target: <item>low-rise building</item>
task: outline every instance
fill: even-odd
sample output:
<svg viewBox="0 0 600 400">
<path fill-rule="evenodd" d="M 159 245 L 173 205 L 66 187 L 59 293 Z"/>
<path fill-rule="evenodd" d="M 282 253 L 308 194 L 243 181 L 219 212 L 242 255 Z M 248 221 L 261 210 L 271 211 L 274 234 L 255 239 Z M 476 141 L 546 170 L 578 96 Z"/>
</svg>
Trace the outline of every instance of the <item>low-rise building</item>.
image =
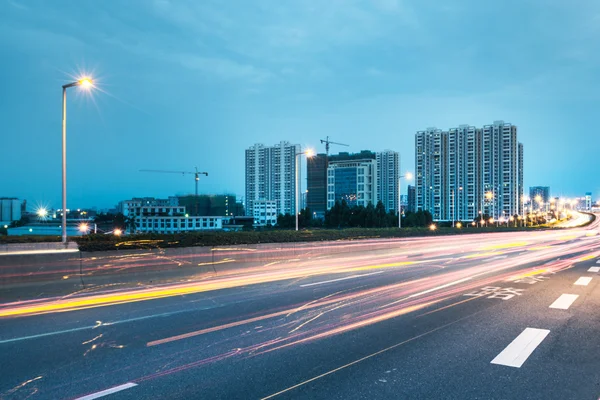
<svg viewBox="0 0 600 400">
<path fill-rule="evenodd" d="M 0 224 L 9 224 L 14 221 L 19 221 L 22 216 L 22 210 L 21 201 L 16 198 L 0 198 Z"/>
<path fill-rule="evenodd" d="M 176 197 L 171 197 L 166 200 L 162 199 L 146 198 L 135 199 L 124 201 L 120 203 L 121 212 L 129 218 L 135 218 L 135 231 L 142 233 L 172 233 L 187 232 L 207 230 L 219 230 L 223 228 L 223 216 L 190 216 L 187 212 L 185 206 L 178 206 Z"/>
<path fill-rule="evenodd" d="M 253 208 L 254 226 L 275 226 L 277 223 L 277 202 L 273 200 L 266 200 L 262 199 L 260 200 L 255 200 L 253 203 Z"/>
</svg>

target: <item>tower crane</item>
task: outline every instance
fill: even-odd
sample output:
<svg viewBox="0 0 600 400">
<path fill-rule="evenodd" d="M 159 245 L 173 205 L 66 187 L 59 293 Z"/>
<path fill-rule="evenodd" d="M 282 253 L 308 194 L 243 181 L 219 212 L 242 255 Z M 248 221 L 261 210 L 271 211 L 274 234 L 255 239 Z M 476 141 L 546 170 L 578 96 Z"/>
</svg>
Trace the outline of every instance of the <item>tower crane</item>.
<svg viewBox="0 0 600 400">
<path fill-rule="evenodd" d="M 325 143 L 326 152 L 327 158 L 329 154 L 330 143 L 331 144 L 343 146 L 349 147 L 348 146 L 350 145 L 341 143 L 331 141 L 329 140 L 329 136 L 327 136 L 325 140 L 322 139 L 320 140 L 321 144 Z"/>
<path fill-rule="evenodd" d="M 208 176 L 208 172 L 199 172 L 197 167 L 195 167 L 195 172 L 185 171 L 178 171 L 158 170 L 154 170 L 144 169 L 139 171 L 141 172 L 164 173 L 172 173 L 186 175 L 194 175 L 195 183 L 195 198 L 196 208 L 195 212 L 198 213 L 198 188 L 199 176 L 202 175 Z"/>
</svg>

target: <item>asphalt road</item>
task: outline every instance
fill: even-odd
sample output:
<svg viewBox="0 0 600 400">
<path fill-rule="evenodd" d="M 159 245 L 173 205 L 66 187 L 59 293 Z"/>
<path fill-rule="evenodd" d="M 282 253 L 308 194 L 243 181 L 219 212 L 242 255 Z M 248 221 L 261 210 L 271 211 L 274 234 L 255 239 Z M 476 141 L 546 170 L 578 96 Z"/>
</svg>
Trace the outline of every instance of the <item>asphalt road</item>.
<svg viewBox="0 0 600 400">
<path fill-rule="evenodd" d="M 564 231 L 469 235 L 398 240 L 394 248 L 306 258 L 201 281 L 13 303 L 0 305 L 0 398 L 41 399 L 109 398 L 114 399 L 166 398 L 183 399 L 434 399 L 598 399 L 600 395 L 600 246 L 599 223 L 589 227 Z"/>
</svg>

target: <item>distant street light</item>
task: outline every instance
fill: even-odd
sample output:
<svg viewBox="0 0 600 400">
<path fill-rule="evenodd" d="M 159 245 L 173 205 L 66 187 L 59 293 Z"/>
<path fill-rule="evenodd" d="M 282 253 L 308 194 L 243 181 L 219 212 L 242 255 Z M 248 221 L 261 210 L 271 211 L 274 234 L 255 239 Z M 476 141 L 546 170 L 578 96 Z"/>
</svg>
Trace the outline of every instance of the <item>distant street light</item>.
<svg viewBox="0 0 600 400">
<path fill-rule="evenodd" d="M 114 235 L 117 236 L 121 236 L 122 234 L 122 230 L 120 229 L 115 229 L 113 232 Z"/>
<path fill-rule="evenodd" d="M 296 202 L 295 209 L 295 230 L 298 231 L 299 229 L 299 223 L 298 219 L 299 213 L 299 208 L 298 206 L 300 202 L 299 197 L 299 164 L 298 160 L 302 155 L 306 155 L 307 158 L 312 158 L 315 153 L 313 149 L 308 149 L 302 152 L 295 154 L 295 204 Z"/>
<path fill-rule="evenodd" d="M 36 211 L 36 215 L 40 218 L 44 219 L 45 218 L 48 216 L 48 210 L 45 208 L 41 207 Z"/>
<path fill-rule="evenodd" d="M 462 224 L 459 220 L 459 222 L 457 222 L 455 226 L 459 229 L 462 228 Z"/>
<path fill-rule="evenodd" d="M 79 231 L 83 233 L 87 233 L 89 229 L 89 225 L 85 223 L 81 223 L 78 227 Z"/>
<path fill-rule="evenodd" d="M 67 88 L 78 86 L 87 90 L 93 88 L 93 82 L 91 78 L 87 77 L 83 77 L 77 81 L 62 86 L 63 91 L 62 100 L 62 211 L 62 243 L 66 245 L 67 243 L 67 211 L 66 199 L 67 195 L 66 182 L 67 177 L 66 164 L 66 92 Z"/>
<path fill-rule="evenodd" d="M 406 178 L 406 180 L 411 180 L 413 176 L 412 177 L 412 173 L 408 172 L 403 175 L 399 176 L 398 183 L 398 228 L 401 228 L 401 219 L 402 215 L 401 202 L 401 180 L 402 178 Z"/>
<path fill-rule="evenodd" d="M 429 228 L 431 231 L 435 231 L 437 228 L 438 227 L 434 224 L 431 224 L 429 227 Z"/>
</svg>

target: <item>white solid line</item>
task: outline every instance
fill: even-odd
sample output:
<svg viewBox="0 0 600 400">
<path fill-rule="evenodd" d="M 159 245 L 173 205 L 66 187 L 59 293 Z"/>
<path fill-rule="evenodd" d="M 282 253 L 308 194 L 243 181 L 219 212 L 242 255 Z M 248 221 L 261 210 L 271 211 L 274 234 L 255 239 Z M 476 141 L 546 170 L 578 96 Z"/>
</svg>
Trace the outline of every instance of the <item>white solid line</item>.
<svg viewBox="0 0 600 400">
<path fill-rule="evenodd" d="M 546 337 L 551 332 L 548 330 L 531 328 L 527 328 L 518 336 L 500 353 L 490 362 L 493 364 L 503 365 L 513 367 L 520 368 L 527 359 L 537 347 Z"/>
<path fill-rule="evenodd" d="M 460 279 L 456 281 L 450 282 L 450 283 L 435 287 L 418 293 L 413 294 L 407 297 L 410 298 L 416 297 L 418 296 L 442 289 L 461 283 L 471 280 L 474 277 L 468 277 L 466 278 Z"/>
<path fill-rule="evenodd" d="M 135 383 L 129 382 L 124 384 L 117 386 L 98 392 L 94 393 L 81 397 L 74 399 L 77 400 L 91 400 L 95 399 L 114 393 L 133 387 L 138 385 Z"/>
<path fill-rule="evenodd" d="M 550 308 L 558 309 L 562 309 L 564 310 L 568 309 L 579 296 L 580 295 L 568 294 L 563 294 L 548 307 Z"/>
<path fill-rule="evenodd" d="M 300 285 L 300 287 L 307 287 L 324 284 L 340 281 L 345 280 L 352 279 L 360 277 L 368 276 L 378 274 L 385 272 L 386 271 L 377 271 L 379 272 L 375 272 L 366 274 L 354 275 L 342 278 L 341 278 L 325 281 L 313 283 L 308 284 Z"/>
<path fill-rule="evenodd" d="M 588 272 L 593 272 L 595 273 L 600 272 L 600 267 L 590 267 L 588 270 Z"/>
<path fill-rule="evenodd" d="M 576 285 L 587 286 L 590 282 L 593 279 L 590 277 L 581 277 L 573 284 Z"/>
</svg>

